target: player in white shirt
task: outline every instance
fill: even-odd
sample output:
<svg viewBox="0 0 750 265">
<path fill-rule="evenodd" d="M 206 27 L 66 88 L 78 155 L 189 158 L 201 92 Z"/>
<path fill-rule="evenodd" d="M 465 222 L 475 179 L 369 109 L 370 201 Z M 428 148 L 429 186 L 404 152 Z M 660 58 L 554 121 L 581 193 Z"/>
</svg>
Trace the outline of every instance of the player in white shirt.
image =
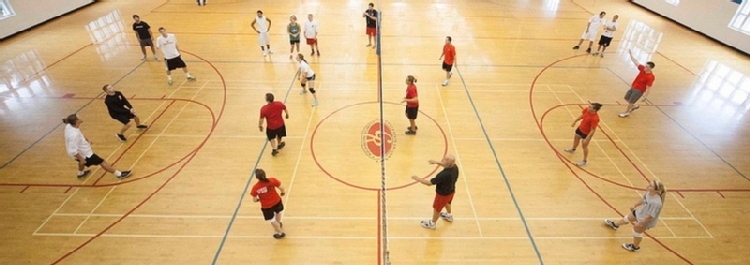
<svg viewBox="0 0 750 265">
<path fill-rule="evenodd" d="M 264 57 L 269 54 L 273 54 L 270 47 L 270 38 L 268 33 L 270 29 L 271 24 L 271 20 L 263 15 L 263 12 L 260 10 L 257 11 L 257 16 L 253 22 L 252 21 L 251 26 L 259 35 L 258 40 Z"/>
<path fill-rule="evenodd" d="M 586 29 L 582 35 L 577 45 L 572 48 L 575 49 L 579 49 L 581 44 L 583 43 L 584 39 L 589 39 L 589 45 L 586 51 L 588 53 L 590 53 L 593 42 L 596 39 L 599 29 L 604 22 L 604 18 L 607 12 L 602 11 L 598 16 L 596 15 L 592 16 L 588 21 Z"/>
<path fill-rule="evenodd" d="M 305 57 L 301 53 L 297 55 L 297 60 L 299 63 L 299 73 L 302 90 L 299 94 L 303 94 L 307 92 L 305 88 L 307 83 L 309 83 L 309 90 L 313 96 L 314 100 L 312 106 L 318 105 L 316 94 L 316 90 L 314 89 L 316 77 L 316 73 L 312 70 L 310 66 L 304 58 Z"/>
<path fill-rule="evenodd" d="M 121 171 L 115 169 L 100 157 L 93 152 L 91 148 L 91 141 L 85 137 L 80 130 L 80 125 L 84 122 L 81 118 L 75 114 L 72 114 L 62 120 L 66 124 L 64 133 L 65 137 L 66 153 L 78 163 L 78 173 L 77 178 L 81 179 L 90 174 L 91 170 L 83 170 L 87 167 L 94 165 L 100 165 L 103 169 L 121 179 L 131 176 L 131 170 Z"/>
<path fill-rule="evenodd" d="M 308 14 L 308 22 L 305 23 L 305 29 L 304 31 L 307 43 L 311 47 L 312 51 L 311 56 L 315 55 L 320 56 L 318 43 L 317 41 L 318 29 L 318 25 L 317 21 L 314 21 L 312 14 Z"/>
<path fill-rule="evenodd" d="M 191 76 L 185 63 L 182 59 L 177 44 L 177 40 L 174 34 L 168 34 L 165 29 L 166 28 L 161 27 L 157 30 L 160 32 L 161 36 L 158 37 L 156 41 L 156 45 L 162 52 L 165 59 L 166 65 L 166 72 L 168 79 L 168 84 L 171 86 L 173 82 L 171 74 L 171 71 L 181 67 L 189 81 L 196 81 L 196 77 Z"/>
<path fill-rule="evenodd" d="M 603 54 L 606 49 L 610 44 L 613 38 L 614 33 L 617 29 L 618 25 L 617 20 L 620 17 L 617 15 L 613 16 L 612 21 L 606 22 L 604 25 L 604 30 L 600 38 L 599 45 L 596 52 L 591 55 L 595 55 L 599 54 L 603 58 Z"/>
</svg>

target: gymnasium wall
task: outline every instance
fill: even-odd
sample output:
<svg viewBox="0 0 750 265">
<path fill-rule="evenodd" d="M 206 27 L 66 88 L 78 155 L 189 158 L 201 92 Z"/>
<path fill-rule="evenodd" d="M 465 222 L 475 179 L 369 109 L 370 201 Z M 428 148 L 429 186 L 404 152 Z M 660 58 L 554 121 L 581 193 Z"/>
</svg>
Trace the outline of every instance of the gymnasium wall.
<svg viewBox="0 0 750 265">
<path fill-rule="evenodd" d="M 728 26 L 739 9 L 742 5 L 740 0 L 630 0 L 634 3 L 656 13 L 671 19 L 691 29 L 702 33 L 726 45 L 731 46 L 750 55 L 750 35 L 741 32 L 730 28 Z M 747 0 L 743 3 L 748 6 Z M 676 4 L 670 4 L 669 1 Z"/>
<path fill-rule="evenodd" d="M 20 31 L 23 31 L 44 22 L 94 2 L 96 0 L 0 0 L 0 39 L 3 39 Z"/>
</svg>

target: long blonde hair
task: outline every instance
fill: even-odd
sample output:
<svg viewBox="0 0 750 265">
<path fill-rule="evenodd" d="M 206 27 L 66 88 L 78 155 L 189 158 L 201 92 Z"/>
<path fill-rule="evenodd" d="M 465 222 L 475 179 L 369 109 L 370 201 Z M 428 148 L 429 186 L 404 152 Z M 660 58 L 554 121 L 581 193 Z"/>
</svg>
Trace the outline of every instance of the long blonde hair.
<svg viewBox="0 0 750 265">
<path fill-rule="evenodd" d="M 661 199 L 662 205 L 664 205 L 666 194 L 667 191 L 665 187 L 661 181 L 655 179 L 651 181 L 651 184 L 653 188 L 659 195 Z"/>
</svg>

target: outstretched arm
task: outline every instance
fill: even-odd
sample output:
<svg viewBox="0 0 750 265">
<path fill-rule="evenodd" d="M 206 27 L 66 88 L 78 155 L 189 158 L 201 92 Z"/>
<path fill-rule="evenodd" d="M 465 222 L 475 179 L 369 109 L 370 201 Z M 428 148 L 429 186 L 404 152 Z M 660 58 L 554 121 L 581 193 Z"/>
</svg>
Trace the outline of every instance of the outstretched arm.
<svg viewBox="0 0 750 265">
<path fill-rule="evenodd" d="M 630 58 L 633 63 L 637 66 L 641 64 L 637 60 L 632 53 L 632 50 L 629 49 L 628 51 L 629 51 Z"/>
</svg>

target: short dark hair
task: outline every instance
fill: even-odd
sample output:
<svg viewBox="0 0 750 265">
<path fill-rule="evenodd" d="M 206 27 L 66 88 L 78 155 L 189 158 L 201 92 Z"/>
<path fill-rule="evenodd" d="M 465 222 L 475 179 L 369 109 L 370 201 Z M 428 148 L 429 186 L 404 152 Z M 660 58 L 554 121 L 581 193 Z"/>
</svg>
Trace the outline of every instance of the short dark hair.
<svg viewBox="0 0 750 265">
<path fill-rule="evenodd" d="M 606 12 L 605 11 L 601 11 L 600 14 L 601 15 L 606 15 Z"/>
<path fill-rule="evenodd" d="M 374 7 L 374 2 L 373 4 L 372 2 L 368 4 L 368 6 L 373 7 Z"/>
<path fill-rule="evenodd" d="M 159 27 L 157 31 L 165 30 L 165 28 L 163 27 Z"/>
<path fill-rule="evenodd" d="M 600 110 L 602 106 L 602 104 L 598 103 L 591 103 L 591 104 L 596 111 Z"/>
<path fill-rule="evenodd" d="M 107 87 L 108 85 L 109 87 L 109 84 L 105 84 L 102 88 L 102 90 L 104 90 L 105 91 Z"/>
<path fill-rule="evenodd" d="M 137 15 L 135 14 L 131 17 L 134 18 L 141 18 Z"/>
<path fill-rule="evenodd" d="M 652 70 L 655 66 L 656 65 L 652 62 L 650 61 L 646 63 Z"/>
<path fill-rule="evenodd" d="M 266 93 L 265 98 L 267 102 L 273 102 L 275 98 L 273 94 L 271 93 Z"/>
<path fill-rule="evenodd" d="M 449 42 L 452 42 L 452 37 L 450 36 L 445 37 L 447 38 Z"/>
<path fill-rule="evenodd" d="M 63 123 L 68 124 L 75 125 L 78 119 L 76 114 L 71 114 L 65 118 L 62 119 Z"/>
<path fill-rule="evenodd" d="M 259 10 L 255 13 L 258 13 L 263 14 L 262 10 Z"/>
<path fill-rule="evenodd" d="M 255 170 L 256 177 L 259 181 L 264 182 L 268 182 L 269 180 L 267 179 L 265 171 L 262 169 L 259 168 Z"/>
</svg>

